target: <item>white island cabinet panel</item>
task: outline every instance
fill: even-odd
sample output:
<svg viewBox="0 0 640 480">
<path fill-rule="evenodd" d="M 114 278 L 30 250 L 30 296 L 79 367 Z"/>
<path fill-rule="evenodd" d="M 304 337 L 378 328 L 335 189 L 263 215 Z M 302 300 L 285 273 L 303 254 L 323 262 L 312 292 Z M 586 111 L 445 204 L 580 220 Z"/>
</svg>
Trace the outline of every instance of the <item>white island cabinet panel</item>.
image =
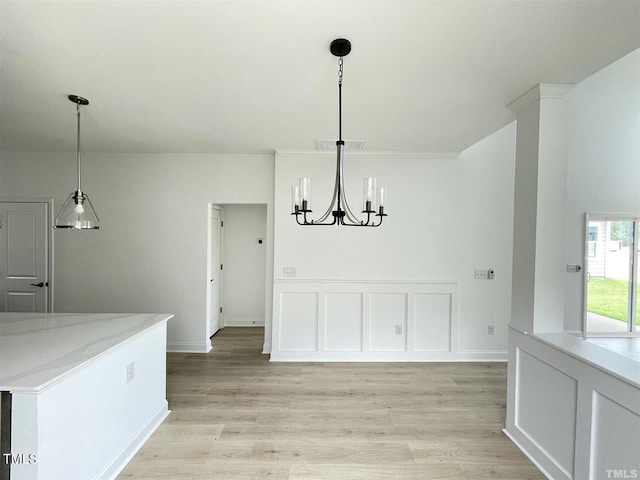
<svg viewBox="0 0 640 480">
<path fill-rule="evenodd" d="M 87 479 L 113 479 L 168 414 L 166 395 L 166 323 L 173 316 L 169 314 L 10 314 L 0 314 L 0 391 L 11 393 L 11 452 L 11 457 L 10 480 Z"/>
</svg>

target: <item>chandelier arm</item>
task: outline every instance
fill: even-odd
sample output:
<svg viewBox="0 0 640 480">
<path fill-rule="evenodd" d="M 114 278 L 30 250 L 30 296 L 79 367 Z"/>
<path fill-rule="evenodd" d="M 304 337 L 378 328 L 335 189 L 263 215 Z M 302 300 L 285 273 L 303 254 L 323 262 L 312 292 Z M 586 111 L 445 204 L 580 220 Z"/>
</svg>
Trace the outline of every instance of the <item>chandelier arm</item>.
<svg viewBox="0 0 640 480">
<path fill-rule="evenodd" d="M 315 223 L 324 222 L 332 213 L 337 203 L 339 206 L 339 196 L 340 182 L 338 173 L 340 168 L 340 158 L 338 158 L 336 168 L 337 175 L 336 176 L 336 183 L 335 181 L 333 196 L 328 208 L 323 214 Z"/>
<path fill-rule="evenodd" d="M 343 210 L 348 220 L 354 223 L 361 223 L 356 216 L 352 211 L 348 203 L 346 196 L 346 191 L 344 185 L 344 170 L 343 166 L 344 150 L 344 143 L 342 140 L 338 147 L 338 174 L 340 186 L 341 199 L 342 199 L 344 206 Z"/>
<path fill-rule="evenodd" d="M 336 219 L 335 215 L 334 218 L 332 222 L 322 223 L 318 221 L 312 221 L 314 220 L 309 221 L 307 220 L 306 215 L 307 212 L 299 212 L 296 216 L 296 221 L 298 225 L 305 226 L 326 226 L 335 225 L 336 223 Z M 302 223 L 300 220 L 298 215 L 302 214 L 303 218 L 303 219 Z"/>
<path fill-rule="evenodd" d="M 339 224 L 345 226 L 362 227 L 379 227 L 382 223 L 382 217 L 380 217 L 380 221 L 377 223 L 369 223 L 369 221 L 366 223 L 363 222 L 359 223 L 347 223 L 343 221 Z"/>
</svg>

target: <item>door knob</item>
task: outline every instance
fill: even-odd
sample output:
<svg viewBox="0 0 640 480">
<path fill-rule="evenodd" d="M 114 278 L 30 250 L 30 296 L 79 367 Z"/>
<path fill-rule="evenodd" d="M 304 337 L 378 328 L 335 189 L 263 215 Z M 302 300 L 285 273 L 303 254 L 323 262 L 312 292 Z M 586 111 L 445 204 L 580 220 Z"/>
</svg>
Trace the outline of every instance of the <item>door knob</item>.
<svg viewBox="0 0 640 480">
<path fill-rule="evenodd" d="M 35 284 L 37 283 L 31 283 L 30 285 L 32 286 L 39 287 L 41 288 L 45 286 L 45 283 L 43 282 L 38 282 L 40 283 Z"/>
</svg>

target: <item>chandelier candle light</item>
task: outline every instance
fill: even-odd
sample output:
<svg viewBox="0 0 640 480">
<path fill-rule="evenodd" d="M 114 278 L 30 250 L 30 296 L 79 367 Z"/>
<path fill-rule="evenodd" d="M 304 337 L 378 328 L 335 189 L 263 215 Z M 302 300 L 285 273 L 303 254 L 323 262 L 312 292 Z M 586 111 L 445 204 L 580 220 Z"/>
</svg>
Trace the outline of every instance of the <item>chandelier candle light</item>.
<svg viewBox="0 0 640 480">
<path fill-rule="evenodd" d="M 81 169 L 80 146 L 80 106 L 89 104 L 88 99 L 75 95 L 69 95 L 67 99 L 76 104 L 77 116 L 77 190 L 69 195 L 66 200 L 55 219 L 54 228 L 61 229 L 100 229 L 99 219 L 95 211 L 87 194 L 82 191 L 81 186 Z"/>
<path fill-rule="evenodd" d="M 295 215 L 296 221 L 299 225 L 337 225 L 371 227 L 377 227 L 381 225 L 383 218 L 388 215 L 384 213 L 384 207 L 387 194 L 385 187 L 377 187 L 375 178 L 364 178 L 363 208 L 361 213 L 366 214 L 366 220 L 358 219 L 349 206 L 345 194 L 343 169 L 344 155 L 344 142 L 342 138 L 342 91 L 343 69 L 343 57 L 349 54 L 351 50 L 351 43 L 345 39 L 337 39 L 331 42 L 330 50 L 333 55 L 339 57 L 338 63 L 339 121 L 339 138 L 336 143 L 337 149 L 337 160 L 335 184 L 332 201 L 323 215 L 318 220 L 309 220 L 306 215 L 311 213 L 311 182 L 309 177 L 299 178 L 299 185 L 292 187 L 292 215 Z M 376 223 L 375 217 L 380 218 Z M 332 220 L 328 220 L 331 215 Z"/>
</svg>

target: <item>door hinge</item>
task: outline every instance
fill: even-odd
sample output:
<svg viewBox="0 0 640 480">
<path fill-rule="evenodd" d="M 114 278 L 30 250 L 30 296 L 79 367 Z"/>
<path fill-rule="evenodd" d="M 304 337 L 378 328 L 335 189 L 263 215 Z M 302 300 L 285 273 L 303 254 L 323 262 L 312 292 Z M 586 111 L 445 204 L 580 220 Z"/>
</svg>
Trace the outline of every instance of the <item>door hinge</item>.
<svg viewBox="0 0 640 480">
<path fill-rule="evenodd" d="M 223 270 L 223 264 L 220 265 L 220 270 Z"/>
<path fill-rule="evenodd" d="M 220 308 L 220 312 L 218 313 L 222 313 L 223 312 L 223 308 L 221 306 Z"/>
</svg>

